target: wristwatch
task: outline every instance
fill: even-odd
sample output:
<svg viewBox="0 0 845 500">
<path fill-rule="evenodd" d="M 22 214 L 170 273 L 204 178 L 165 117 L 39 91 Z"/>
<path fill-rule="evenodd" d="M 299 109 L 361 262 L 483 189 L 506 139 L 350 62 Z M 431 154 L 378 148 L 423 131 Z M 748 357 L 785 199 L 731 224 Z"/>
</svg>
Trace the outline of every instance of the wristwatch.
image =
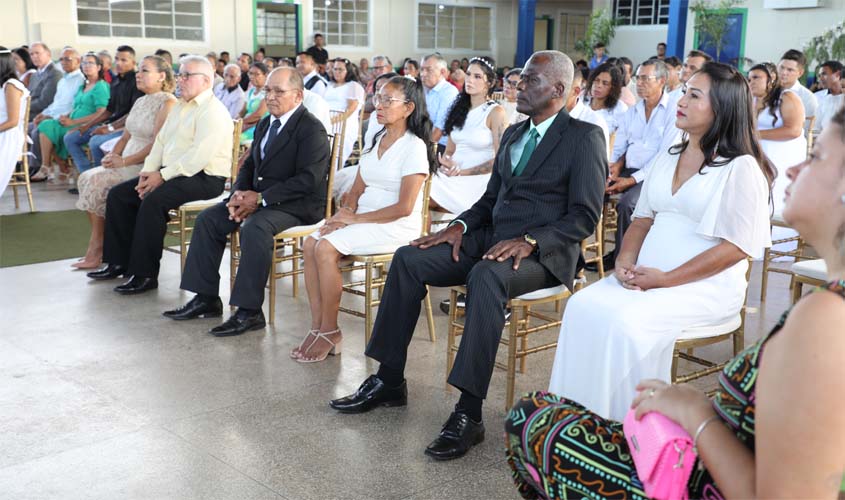
<svg viewBox="0 0 845 500">
<path fill-rule="evenodd" d="M 537 240 L 528 234 L 526 232 L 523 237 L 524 241 L 531 245 L 534 249 L 536 249 L 538 245 Z"/>
<path fill-rule="evenodd" d="M 107 128 L 109 132 L 114 132 L 115 129 L 114 128 L 112 124 L 109 124 Z"/>
<path fill-rule="evenodd" d="M 257 205 L 260 206 L 266 206 L 263 202 L 263 198 L 261 193 L 259 191 L 257 194 Z"/>
</svg>

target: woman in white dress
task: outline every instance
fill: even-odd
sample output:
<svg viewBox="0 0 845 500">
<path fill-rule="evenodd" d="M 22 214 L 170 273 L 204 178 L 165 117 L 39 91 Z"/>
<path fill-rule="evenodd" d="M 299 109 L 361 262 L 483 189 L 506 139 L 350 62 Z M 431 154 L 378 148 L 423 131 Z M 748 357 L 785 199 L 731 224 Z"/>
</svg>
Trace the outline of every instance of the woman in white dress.
<svg viewBox="0 0 845 500">
<path fill-rule="evenodd" d="M 490 98 L 497 81 L 494 61 L 486 57 L 475 57 L 470 60 L 464 87 L 452 105 L 445 123 L 444 132 L 448 137 L 446 151 L 438 158 L 440 165 L 437 175 L 432 179 L 430 208 L 443 212 L 459 214 L 470 208 L 484 193 L 490 177 L 495 156 L 499 148 L 501 137 L 508 125 L 505 110 Z"/>
<path fill-rule="evenodd" d="M 604 417 L 621 420 L 625 415 L 636 392 L 637 383 L 644 379 L 669 380 L 674 342 L 686 328 L 719 324 L 736 316 L 743 305 L 746 287 L 747 256 L 759 257 L 770 243 L 768 206 L 769 186 L 774 173 L 763 155 L 755 137 L 752 101 L 744 76 L 725 64 L 708 63 L 687 82 L 687 91 L 679 101 L 676 126 L 685 132 L 682 142 L 659 154 L 653 162 L 634 215 L 635 219 L 623 239 L 614 274 L 574 294 L 567 302 L 550 382 L 551 392 L 579 402 Z"/>
<path fill-rule="evenodd" d="M 324 360 L 330 354 L 339 354 L 342 337 L 338 322 L 342 283 L 339 261 L 345 255 L 358 254 L 389 253 L 419 237 L 421 233 L 422 187 L 426 177 L 434 170 L 435 162 L 432 150 L 428 147 L 432 126 L 426 111 L 422 84 L 406 77 L 394 77 L 374 96 L 375 116 L 385 129 L 376 135 L 374 144 L 363 151 L 357 176 L 339 211 L 317 231 L 306 239 L 304 246 L 305 278 L 312 318 L 310 330 L 298 348 L 291 351 L 291 357 L 300 362 L 310 363 Z"/>
<path fill-rule="evenodd" d="M 333 80 L 329 85 L 325 93 L 324 97 L 332 111 L 337 111 L 343 113 L 332 118 L 333 123 L 347 122 L 341 159 L 341 164 L 345 163 L 351 154 L 358 137 L 359 123 L 359 112 L 363 105 L 366 95 L 364 88 L 360 85 L 356 67 L 346 58 L 336 58 L 332 64 L 332 70 Z"/>
<path fill-rule="evenodd" d="M 603 63 L 590 73 L 585 90 L 585 103 L 604 118 L 608 128 L 608 134 L 613 135 L 619 127 L 623 117 L 629 108 L 620 98 L 624 83 L 624 77 L 619 66 L 609 63 Z"/>
<path fill-rule="evenodd" d="M 357 175 L 358 169 L 358 164 L 342 168 L 335 173 L 332 190 L 332 198 L 340 201 L 341 197 L 351 188 Z M 376 119 L 371 113 L 366 130 L 364 134 L 362 148 L 372 147 L 374 139 L 377 133 L 385 128 Z M 394 72 L 390 72 L 377 76 L 374 82 L 374 93 L 378 93 L 385 84 L 392 78 L 399 75 Z"/>
<path fill-rule="evenodd" d="M 112 150 L 103 158 L 101 166 L 87 170 L 80 175 L 78 180 L 79 196 L 76 207 L 81 210 L 86 211 L 91 225 L 91 232 L 88 248 L 84 257 L 70 266 L 77 269 L 91 269 L 100 267 L 102 263 L 106 201 L 109 190 L 115 185 L 138 176 L 144 161 L 151 149 L 156 136 L 176 101 L 173 91 L 176 86 L 171 66 L 160 56 L 148 56 L 143 59 L 135 76 L 137 88 L 145 94 L 134 103 L 127 117 L 123 133 Z"/>
<path fill-rule="evenodd" d="M 2 88 L 3 96 L 0 100 L 0 195 L 2 195 L 9 182 L 22 151 L 23 144 L 26 137 L 24 119 L 26 102 L 29 92 L 21 81 L 16 78 L 15 67 L 10 50 L 4 47 L 0 47 L 0 84 Z"/>
<path fill-rule="evenodd" d="M 514 68 L 506 72 L 503 79 L 503 92 L 504 98 L 498 102 L 504 108 L 506 115 L 506 122 L 511 125 L 521 122 L 528 118 L 525 114 L 521 113 L 516 110 L 517 102 L 517 87 L 519 83 L 522 68 Z"/>
<path fill-rule="evenodd" d="M 755 114 L 763 151 L 778 172 L 772 191 L 772 198 L 775 216 L 783 212 L 785 188 L 789 183 L 786 173 L 787 169 L 804 161 L 807 153 L 807 144 L 803 127 L 805 119 L 804 106 L 799 96 L 792 91 L 781 87 L 775 66 L 770 63 L 764 63 L 753 66 L 747 75 L 752 94 L 755 98 Z M 797 232 L 789 228 L 773 227 L 771 236 L 775 240 L 796 236 Z M 781 251 L 787 251 L 796 248 L 796 243 L 779 244 L 774 248 Z"/>
</svg>

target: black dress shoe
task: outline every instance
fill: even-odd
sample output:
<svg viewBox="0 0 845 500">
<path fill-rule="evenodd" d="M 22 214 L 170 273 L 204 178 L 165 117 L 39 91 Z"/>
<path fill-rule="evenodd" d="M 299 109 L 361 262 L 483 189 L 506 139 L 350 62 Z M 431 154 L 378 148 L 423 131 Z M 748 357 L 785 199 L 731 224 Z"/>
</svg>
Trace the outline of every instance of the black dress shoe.
<svg viewBox="0 0 845 500">
<path fill-rule="evenodd" d="M 92 279 L 97 280 L 109 280 L 117 278 L 124 275 L 127 270 L 125 267 L 117 265 L 112 264 L 108 264 L 105 268 L 95 271 L 87 273 L 86 276 Z"/>
<path fill-rule="evenodd" d="M 450 303 L 450 299 L 444 299 L 439 303 L 439 307 L 441 311 L 445 314 L 449 315 Z M 457 308 L 465 308 L 466 304 L 466 295 L 459 292 L 457 300 Z"/>
<path fill-rule="evenodd" d="M 407 405 L 407 385 L 405 381 L 398 387 L 389 387 L 376 375 L 371 375 L 362 384 L 353 395 L 330 401 L 330 407 L 342 413 L 363 413 L 380 406 L 394 407 Z"/>
<path fill-rule="evenodd" d="M 79 191 L 78 188 L 74 188 L 76 187 L 68 189 L 68 193 L 73 194 L 79 195 Z"/>
<path fill-rule="evenodd" d="M 474 422 L 467 414 L 460 411 L 455 411 L 450 416 L 440 433 L 439 437 L 432 442 L 425 450 L 425 454 L 437 460 L 451 460 L 465 455 L 473 446 L 482 442 L 486 436 L 483 422 Z"/>
<path fill-rule="evenodd" d="M 615 260 L 612 253 L 610 253 L 603 256 L 603 265 L 605 273 L 606 272 L 615 268 Z M 598 272 L 598 265 L 596 262 L 586 263 L 585 268 L 586 270 L 592 272 Z"/>
<path fill-rule="evenodd" d="M 157 278 L 148 278 L 136 276 L 132 276 L 127 282 L 114 288 L 114 291 L 124 295 L 130 295 L 139 294 L 154 289 L 158 287 Z"/>
<path fill-rule="evenodd" d="M 162 314 L 166 317 L 176 320 L 188 320 L 198 318 L 222 317 L 222 300 L 218 297 L 212 300 L 204 300 L 197 294 L 193 299 L 183 306 L 173 310 L 166 311 Z"/>
<path fill-rule="evenodd" d="M 220 325 L 209 330 L 209 333 L 217 337 L 234 336 L 242 334 L 248 331 L 260 329 L 266 327 L 266 321 L 262 311 L 252 312 L 248 312 L 239 308 L 229 319 Z"/>
</svg>

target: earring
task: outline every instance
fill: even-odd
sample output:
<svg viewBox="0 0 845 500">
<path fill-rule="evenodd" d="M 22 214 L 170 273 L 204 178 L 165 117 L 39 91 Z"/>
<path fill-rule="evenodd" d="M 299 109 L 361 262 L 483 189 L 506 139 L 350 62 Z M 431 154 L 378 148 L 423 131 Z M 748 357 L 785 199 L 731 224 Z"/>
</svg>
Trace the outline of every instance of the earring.
<svg viewBox="0 0 845 500">
<path fill-rule="evenodd" d="M 840 200 L 842 204 L 845 204 L 845 194 L 843 194 L 842 196 L 841 194 Z"/>
</svg>

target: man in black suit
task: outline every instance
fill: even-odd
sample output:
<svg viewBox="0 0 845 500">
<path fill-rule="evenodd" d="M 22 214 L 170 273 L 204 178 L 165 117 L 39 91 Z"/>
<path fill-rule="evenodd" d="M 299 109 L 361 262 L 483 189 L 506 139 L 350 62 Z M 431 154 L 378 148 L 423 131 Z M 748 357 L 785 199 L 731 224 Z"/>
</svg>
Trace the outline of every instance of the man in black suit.
<svg viewBox="0 0 845 500">
<path fill-rule="evenodd" d="M 219 269 L 226 244 L 226 237 L 239 227 L 242 256 L 229 303 L 239 308 L 228 320 L 210 331 L 215 336 L 238 335 L 250 330 L 264 328 L 266 322 L 261 308 L 264 300 L 264 288 L 271 266 L 273 239 L 276 234 L 290 227 L 317 223 L 325 212 L 330 151 L 325 128 L 303 105 L 303 79 L 293 68 L 278 68 L 269 75 L 265 88 L 267 107 L 270 114 L 257 124 L 250 153 L 240 170 L 229 199 L 203 211 L 196 222 L 180 287 L 198 294 L 183 307 L 163 313 L 168 317 L 178 320 L 222 316 L 222 304 L 219 294 Z"/>
<path fill-rule="evenodd" d="M 468 288 L 465 329 L 448 382 L 463 393 L 438 438 L 427 447 L 426 454 L 438 460 L 456 459 L 485 438 L 480 409 L 489 384 L 505 318 L 504 306 L 509 298 L 562 283 L 571 288 L 580 256 L 580 242 L 593 233 L 601 212 L 608 158 L 601 128 L 571 118 L 564 108 L 573 78 L 574 65 L 564 53 L 543 50 L 532 55 L 521 75 L 517 109 L 531 118 L 504 131 L 488 188 L 480 200 L 443 230 L 399 249 L 394 256 L 372 335 L 365 354 L 381 363 L 377 374 L 369 377 L 353 395 L 332 401 L 329 406 L 343 413 L 361 413 L 379 406 L 401 406 L 407 403 L 407 389 L 404 372 L 408 348 L 428 285 L 449 286 L 466 283 Z"/>
</svg>

